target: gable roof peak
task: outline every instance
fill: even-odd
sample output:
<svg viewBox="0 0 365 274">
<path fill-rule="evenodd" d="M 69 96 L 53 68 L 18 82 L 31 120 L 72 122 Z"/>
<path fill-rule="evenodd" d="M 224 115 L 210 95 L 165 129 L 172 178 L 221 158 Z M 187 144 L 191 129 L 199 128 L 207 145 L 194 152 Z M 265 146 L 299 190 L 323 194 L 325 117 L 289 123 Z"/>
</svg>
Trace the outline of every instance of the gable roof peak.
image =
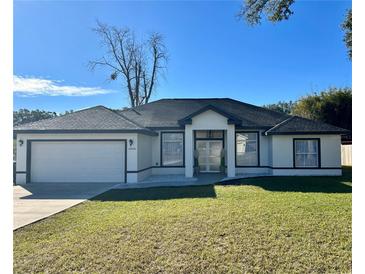
<svg viewBox="0 0 365 274">
<path fill-rule="evenodd" d="M 209 104 L 205 106 L 204 106 L 196 111 L 191 113 L 187 116 L 179 120 L 178 122 L 181 126 L 192 123 L 192 118 L 200 114 L 210 110 L 215 112 L 219 114 L 228 118 L 228 123 L 231 124 L 240 125 L 242 122 L 242 120 L 232 114 L 227 112 L 223 110 L 218 107 Z"/>
</svg>

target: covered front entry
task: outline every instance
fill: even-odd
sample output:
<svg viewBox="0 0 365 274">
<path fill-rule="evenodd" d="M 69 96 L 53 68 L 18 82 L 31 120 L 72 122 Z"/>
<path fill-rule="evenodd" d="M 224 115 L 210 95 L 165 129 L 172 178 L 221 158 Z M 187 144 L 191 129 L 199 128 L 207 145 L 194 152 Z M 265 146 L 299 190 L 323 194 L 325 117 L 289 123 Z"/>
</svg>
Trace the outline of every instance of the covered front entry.
<svg viewBox="0 0 365 274">
<path fill-rule="evenodd" d="M 189 178 L 201 175 L 215 175 L 212 173 L 220 173 L 226 177 L 235 177 L 235 127 L 237 122 L 230 116 L 214 107 L 210 106 L 194 113 L 180 123 L 185 125 L 185 176 Z"/>
<path fill-rule="evenodd" d="M 198 155 L 198 159 L 199 171 L 202 172 L 220 172 L 221 170 L 223 151 L 223 141 L 219 140 L 200 140 L 196 141 L 196 147 Z"/>
<path fill-rule="evenodd" d="M 194 132 L 195 146 L 195 153 L 194 153 L 196 173 L 216 173 L 225 171 L 225 164 L 224 141 L 224 130 L 198 130 Z"/>
</svg>

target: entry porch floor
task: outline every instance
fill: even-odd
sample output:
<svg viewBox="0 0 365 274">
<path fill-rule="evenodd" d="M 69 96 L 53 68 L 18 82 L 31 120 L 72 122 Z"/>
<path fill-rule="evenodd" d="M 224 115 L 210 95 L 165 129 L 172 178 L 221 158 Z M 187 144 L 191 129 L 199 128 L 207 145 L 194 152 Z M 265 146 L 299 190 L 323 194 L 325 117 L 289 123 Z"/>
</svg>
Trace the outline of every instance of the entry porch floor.
<svg viewBox="0 0 365 274">
<path fill-rule="evenodd" d="M 270 176 L 266 173 L 258 173 L 244 174 L 238 175 L 234 177 L 228 177 L 223 173 L 202 173 L 197 176 L 189 178 L 184 175 L 153 175 L 140 182 L 136 183 L 124 183 L 114 186 L 115 189 L 122 189 L 145 188 L 156 187 L 185 186 L 204 185 L 217 184 L 215 183 L 236 179 L 255 177 L 259 177 Z"/>
</svg>

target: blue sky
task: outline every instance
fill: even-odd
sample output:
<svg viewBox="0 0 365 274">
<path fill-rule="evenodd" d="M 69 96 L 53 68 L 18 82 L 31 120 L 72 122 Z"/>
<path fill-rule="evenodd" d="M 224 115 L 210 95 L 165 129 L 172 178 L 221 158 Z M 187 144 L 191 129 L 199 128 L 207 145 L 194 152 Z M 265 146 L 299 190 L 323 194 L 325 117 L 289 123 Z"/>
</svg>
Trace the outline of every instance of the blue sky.
<svg viewBox="0 0 365 274">
<path fill-rule="evenodd" d="M 294 14 L 288 21 L 275 24 L 265 22 L 257 27 L 251 27 L 234 17 L 240 6 L 240 1 L 75 1 L 14 1 L 14 72 L 17 88 L 23 92 L 14 93 L 14 108 L 42 109 L 60 112 L 71 109 L 78 109 L 101 104 L 113 108 L 120 108 L 128 105 L 126 94 L 121 87 L 121 83 L 107 81 L 108 71 L 100 69 L 92 72 L 87 69 L 87 61 L 103 56 L 103 50 L 100 46 L 96 34 L 92 32 L 96 19 L 108 24 L 122 27 L 127 26 L 136 31 L 137 37 L 145 37 L 149 32 L 156 31 L 162 33 L 168 48 L 170 58 L 167 72 L 157 88 L 153 99 L 166 98 L 205 97 L 229 97 L 258 105 L 276 102 L 280 100 L 294 100 L 306 94 L 333 86 L 340 87 L 351 86 L 351 63 L 346 56 L 346 49 L 342 40 L 343 34 L 340 28 L 346 9 L 351 7 L 351 1 L 299 1 L 293 5 Z"/>
</svg>

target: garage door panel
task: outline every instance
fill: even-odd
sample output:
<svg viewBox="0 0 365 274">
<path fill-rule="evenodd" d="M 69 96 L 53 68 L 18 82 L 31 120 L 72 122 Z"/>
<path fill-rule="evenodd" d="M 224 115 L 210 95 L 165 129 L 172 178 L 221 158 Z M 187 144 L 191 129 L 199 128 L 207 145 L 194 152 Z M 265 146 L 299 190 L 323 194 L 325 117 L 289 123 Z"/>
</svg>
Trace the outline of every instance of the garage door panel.
<svg viewBox="0 0 365 274">
<path fill-rule="evenodd" d="M 31 182 L 124 182 L 125 166 L 125 145 L 124 141 L 44 141 L 40 142 L 32 142 L 31 146 Z"/>
</svg>

